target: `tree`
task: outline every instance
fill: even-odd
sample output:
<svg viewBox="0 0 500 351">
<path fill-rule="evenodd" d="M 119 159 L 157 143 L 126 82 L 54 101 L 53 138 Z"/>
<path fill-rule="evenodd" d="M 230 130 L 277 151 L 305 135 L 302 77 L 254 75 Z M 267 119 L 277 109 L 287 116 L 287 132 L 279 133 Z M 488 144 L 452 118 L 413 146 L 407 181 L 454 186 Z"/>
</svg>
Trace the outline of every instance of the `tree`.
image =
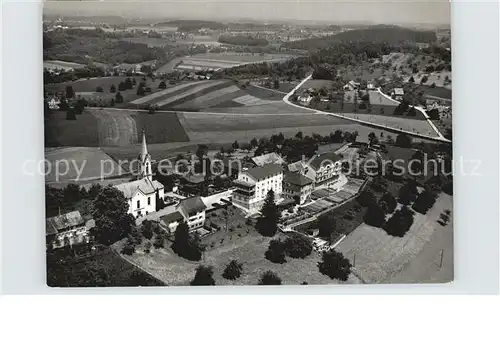
<svg viewBox="0 0 500 351">
<path fill-rule="evenodd" d="M 71 107 L 69 108 L 68 109 L 66 113 L 66 119 L 69 120 L 76 120 L 76 116 L 75 109 Z"/>
<path fill-rule="evenodd" d="M 131 238 L 127 238 L 127 240 L 124 246 L 121 251 L 122 254 L 131 256 L 135 251 L 135 244 Z"/>
<path fill-rule="evenodd" d="M 116 93 L 116 87 L 113 83 L 110 87 L 110 90 L 109 88 L 110 93 Z"/>
<path fill-rule="evenodd" d="M 329 216 L 325 214 L 321 216 L 320 215 L 318 222 L 319 236 L 328 240 L 330 240 L 331 236 L 335 230 L 336 224 L 333 218 L 329 217 Z"/>
<path fill-rule="evenodd" d="M 398 135 L 395 142 L 395 146 L 397 146 L 405 148 L 411 148 L 412 146 L 412 137 L 407 134 L 398 134 Z"/>
<path fill-rule="evenodd" d="M 425 215 L 428 211 L 434 204 L 436 200 L 436 195 L 432 192 L 431 191 L 426 189 L 419 195 L 412 207 L 415 211 L 420 213 Z"/>
<path fill-rule="evenodd" d="M 173 251 L 177 253 L 180 256 L 192 261 L 199 261 L 205 248 L 201 242 L 197 234 L 190 234 L 188 226 L 183 220 L 177 227 L 174 236 L 174 242 L 172 246 Z"/>
<path fill-rule="evenodd" d="M 416 197 L 417 197 L 418 193 L 417 187 L 415 183 L 409 181 L 402 186 L 399 191 L 398 202 L 399 202 L 404 205 L 407 205 L 414 201 L 415 201 Z"/>
<path fill-rule="evenodd" d="M 159 84 L 158 87 L 160 89 L 166 89 L 166 82 L 162 80 Z"/>
<path fill-rule="evenodd" d="M 379 141 L 378 140 L 374 132 L 370 132 L 368 136 L 370 146 L 371 145 L 375 144 Z"/>
<path fill-rule="evenodd" d="M 312 251 L 313 247 L 312 243 L 310 239 L 304 236 L 298 234 L 287 237 L 284 243 L 285 249 L 287 255 L 293 258 L 304 258 L 310 255 Z"/>
<path fill-rule="evenodd" d="M 157 232 L 155 238 L 153 245 L 156 249 L 162 248 L 164 247 L 165 237 L 165 236 L 163 232 Z"/>
<path fill-rule="evenodd" d="M 67 85 L 69 86 L 66 86 L 65 97 L 66 99 L 70 99 L 74 97 L 75 94 L 72 86 L 71 85 Z"/>
<path fill-rule="evenodd" d="M 371 191 L 367 190 L 364 190 L 357 198 L 357 200 L 360 205 L 364 207 L 368 207 L 372 205 L 376 202 L 376 199 L 374 195 Z"/>
<path fill-rule="evenodd" d="M 149 239 L 147 240 L 152 239 L 154 233 L 153 222 L 149 220 L 144 220 L 142 223 L 141 230 L 141 234 L 142 234 L 144 238 Z"/>
<path fill-rule="evenodd" d="M 124 85 L 125 83 L 125 89 L 131 89 L 133 88 L 133 84 L 130 78 L 131 77 L 127 77 L 125 80 Z"/>
<path fill-rule="evenodd" d="M 124 99 L 123 101 L 123 97 L 120 92 L 117 92 L 115 96 L 115 102 L 118 103 L 123 103 Z"/>
<path fill-rule="evenodd" d="M 104 90 L 103 89 L 101 86 L 97 86 L 96 88 L 96 92 L 101 93 L 103 93 Z"/>
<path fill-rule="evenodd" d="M 343 256 L 343 254 L 334 250 L 332 250 L 323 252 L 322 257 L 322 261 L 318 263 L 319 271 L 323 274 L 333 279 L 337 279 L 343 281 L 347 280 L 351 271 L 352 266 L 349 260 Z"/>
<path fill-rule="evenodd" d="M 366 224 L 376 227 L 382 227 L 385 221 L 385 214 L 381 207 L 377 204 L 376 203 L 372 205 L 371 205 L 366 212 L 363 219 Z"/>
<path fill-rule="evenodd" d="M 232 143 L 232 148 L 235 149 L 239 149 L 239 146 L 238 141 L 234 141 L 233 145 Z"/>
<path fill-rule="evenodd" d="M 105 245 L 109 245 L 129 235 L 135 225 L 135 220 L 133 216 L 127 213 L 129 206 L 127 201 L 122 192 L 111 186 L 107 186 L 101 190 L 93 202 L 92 207 L 92 216 L 95 221 L 95 226 L 92 230 L 94 236 L 98 242 Z"/>
<path fill-rule="evenodd" d="M 396 199 L 394 197 L 391 193 L 387 192 L 381 197 L 379 201 L 379 205 L 384 212 L 385 214 L 391 213 L 396 209 L 397 203 Z"/>
<path fill-rule="evenodd" d="M 275 203 L 274 196 L 274 191 L 270 190 L 267 194 L 264 204 L 261 210 L 261 216 L 258 218 L 256 227 L 259 232 L 260 233 L 265 236 L 274 236 L 277 230 L 277 225 L 279 217 L 278 209 Z"/>
<path fill-rule="evenodd" d="M 141 85 L 140 84 L 137 90 L 137 95 L 142 96 L 146 95 L 145 94 L 145 90 L 143 86 Z"/>
<path fill-rule="evenodd" d="M 148 110 L 148 114 L 154 114 L 156 111 L 156 106 L 152 104 L 153 105 L 150 105 Z"/>
<path fill-rule="evenodd" d="M 120 91 L 124 91 L 127 90 L 127 84 L 126 86 L 125 82 L 120 82 L 118 86 L 118 90 Z"/>
<path fill-rule="evenodd" d="M 209 266 L 199 265 L 196 269 L 195 277 L 193 279 L 190 283 L 191 286 L 206 286 L 215 285 L 215 281 L 213 278 L 213 270 L 212 266 Z"/>
<path fill-rule="evenodd" d="M 253 148 L 257 147 L 258 146 L 258 142 L 256 138 L 253 138 L 250 143 L 250 144 L 252 147 Z"/>
<path fill-rule="evenodd" d="M 258 285 L 281 285 L 282 281 L 280 277 L 276 275 L 277 274 L 269 270 L 262 274 L 259 280 Z"/>
<path fill-rule="evenodd" d="M 76 103 L 75 104 L 74 108 L 75 114 L 82 114 L 84 110 L 86 102 L 86 100 L 84 99 L 78 99 Z"/>
<path fill-rule="evenodd" d="M 399 237 L 403 237 L 410 228 L 413 223 L 413 218 L 414 214 L 408 207 L 404 206 L 404 207 L 394 213 L 385 224 L 384 228 L 389 235 Z"/>
<path fill-rule="evenodd" d="M 412 75 L 409 79 L 409 82 L 414 83 L 415 81 L 415 80 L 413 76 Z"/>
<path fill-rule="evenodd" d="M 226 279 L 231 280 L 235 280 L 241 276 L 242 272 L 242 264 L 240 263 L 236 260 L 231 260 L 224 270 L 223 274 L 221 275 Z"/>
<path fill-rule="evenodd" d="M 265 253 L 265 258 L 274 263 L 278 263 L 282 264 L 282 263 L 286 262 L 286 258 L 285 245 L 281 240 L 275 239 L 277 240 L 272 240 L 269 244 L 268 250 Z"/>
</svg>

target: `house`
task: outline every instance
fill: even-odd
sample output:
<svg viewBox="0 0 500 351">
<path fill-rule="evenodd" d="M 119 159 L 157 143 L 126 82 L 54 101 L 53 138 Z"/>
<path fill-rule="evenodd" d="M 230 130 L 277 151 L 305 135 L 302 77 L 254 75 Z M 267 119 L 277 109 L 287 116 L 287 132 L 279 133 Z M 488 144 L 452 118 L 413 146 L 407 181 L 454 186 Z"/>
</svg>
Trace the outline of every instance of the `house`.
<svg viewBox="0 0 500 351">
<path fill-rule="evenodd" d="M 343 89 L 351 91 L 359 88 L 360 83 L 356 82 L 352 80 L 348 82 L 348 83 L 344 85 Z"/>
<path fill-rule="evenodd" d="M 235 187 L 232 197 L 233 204 L 247 211 L 251 212 L 260 210 L 269 191 L 273 190 L 275 195 L 275 199 L 280 199 L 282 191 L 283 174 L 283 170 L 281 166 L 274 164 L 266 164 L 262 166 L 244 169 L 238 174 L 238 178 L 232 183 Z"/>
<path fill-rule="evenodd" d="M 58 110 L 59 108 L 60 100 L 55 98 L 51 98 L 48 102 L 49 109 L 54 110 Z"/>
<path fill-rule="evenodd" d="M 309 93 L 303 93 L 298 97 L 297 101 L 302 105 L 305 106 L 309 105 L 313 98 Z"/>
<path fill-rule="evenodd" d="M 138 158 L 140 166 L 138 179 L 130 182 L 115 185 L 115 188 L 121 191 L 127 200 L 129 207 L 128 212 L 136 218 L 156 211 L 156 202 L 157 196 L 160 200 L 164 198 L 164 186 L 159 182 L 155 180 L 152 180 L 151 161 L 150 155 L 148 154 L 146 140 L 144 131 L 143 130 L 142 148 Z"/>
<path fill-rule="evenodd" d="M 392 96 L 393 94 L 394 99 L 399 100 L 397 101 L 402 101 L 404 95 L 404 91 L 403 88 L 394 88 L 393 92 Z"/>
<path fill-rule="evenodd" d="M 376 87 L 374 83 L 371 82 L 367 84 L 367 88 L 368 90 L 372 90 L 376 89 Z"/>
<path fill-rule="evenodd" d="M 300 204 L 305 203 L 309 198 L 314 188 L 314 184 L 313 180 L 305 176 L 300 173 L 296 172 L 285 171 L 284 175 L 283 184 L 283 197 L 287 199 L 291 199 L 296 201 Z"/>
<path fill-rule="evenodd" d="M 178 226 L 180 222 L 184 220 L 184 218 L 181 214 L 180 212 L 176 211 L 171 213 L 170 213 L 160 217 L 160 224 L 165 228 L 171 233 L 174 233 Z"/>
<path fill-rule="evenodd" d="M 205 221 L 206 215 L 206 211 L 207 207 L 200 196 L 195 196 L 181 200 L 177 207 L 177 211 L 181 214 L 183 218 L 186 222 L 191 232 L 195 230 L 203 227 Z"/>
<path fill-rule="evenodd" d="M 342 168 L 342 156 L 338 155 L 335 151 L 331 151 L 313 156 L 308 162 L 309 167 L 307 176 L 314 180 L 314 188 L 323 187 L 333 187 L 339 182 Z"/>
<path fill-rule="evenodd" d="M 90 241 L 89 230 L 92 226 L 93 221 L 89 221 L 86 223 L 79 211 L 74 211 L 52 217 L 46 219 L 46 235 L 47 245 L 51 245 L 53 249 L 83 243 L 87 243 Z"/>
<path fill-rule="evenodd" d="M 274 164 L 281 165 L 285 163 L 285 162 L 279 155 L 274 152 L 270 153 L 269 153 L 258 156 L 252 158 L 253 163 L 257 166 L 262 166 L 266 164 Z"/>
</svg>

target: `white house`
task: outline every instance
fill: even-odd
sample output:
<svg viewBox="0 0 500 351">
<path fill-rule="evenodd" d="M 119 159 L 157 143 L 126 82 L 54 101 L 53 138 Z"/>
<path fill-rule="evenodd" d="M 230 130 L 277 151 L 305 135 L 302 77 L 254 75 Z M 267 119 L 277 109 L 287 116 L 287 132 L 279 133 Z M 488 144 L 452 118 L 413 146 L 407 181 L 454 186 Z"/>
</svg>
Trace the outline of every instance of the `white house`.
<svg viewBox="0 0 500 351">
<path fill-rule="evenodd" d="M 283 197 L 293 200 L 298 200 L 298 204 L 304 204 L 309 198 L 314 188 L 314 184 L 313 180 L 297 172 L 286 171 L 284 175 L 283 186 Z"/>
<path fill-rule="evenodd" d="M 280 199 L 282 191 L 283 174 L 283 170 L 281 166 L 274 164 L 266 164 L 263 166 L 244 169 L 238 174 L 238 178 L 233 183 L 236 189 L 233 191 L 232 200 L 235 205 L 242 208 L 247 211 L 251 212 L 260 210 L 269 191 L 273 190 L 276 199 Z"/>
<path fill-rule="evenodd" d="M 150 155 L 148 154 L 145 134 L 143 131 L 142 147 L 141 152 L 138 157 L 140 164 L 140 168 L 139 179 L 129 182 L 116 185 L 114 186 L 123 193 L 128 202 L 129 206 L 128 212 L 136 218 L 156 211 L 156 198 L 164 199 L 164 186 L 159 182 L 155 180 L 152 180 L 151 159 Z"/>
<path fill-rule="evenodd" d="M 205 221 L 206 215 L 206 206 L 200 196 L 195 196 L 181 200 L 177 208 L 178 212 L 182 215 L 188 226 L 190 231 L 196 230 L 203 227 Z"/>
<path fill-rule="evenodd" d="M 334 151 L 331 151 L 313 156 L 308 162 L 308 174 L 305 175 L 313 179 L 315 188 L 328 187 L 335 187 L 341 181 L 342 161 L 343 158 Z"/>
<path fill-rule="evenodd" d="M 52 217 L 46 219 L 46 235 L 47 245 L 50 245 L 53 249 L 83 243 L 88 243 L 90 239 L 89 234 L 89 230 L 94 224 L 93 220 L 91 220 L 86 223 L 81 215 L 79 211 L 74 211 Z"/>
<path fill-rule="evenodd" d="M 297 100 L 300 104 L 305 106 L 309 105 L 313 98 L 309 93 L 304 93 L 300 95 Z"/>
</svg>

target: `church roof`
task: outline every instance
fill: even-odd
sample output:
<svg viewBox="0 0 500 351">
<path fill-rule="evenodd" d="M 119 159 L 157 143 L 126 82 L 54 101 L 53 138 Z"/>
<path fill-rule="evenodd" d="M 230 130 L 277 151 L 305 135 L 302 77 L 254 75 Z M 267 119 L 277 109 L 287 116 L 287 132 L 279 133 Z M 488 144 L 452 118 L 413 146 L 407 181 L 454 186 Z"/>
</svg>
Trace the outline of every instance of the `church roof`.
<svg viewBox="0 0 500 351">
<path fill-rule="evenodd" d="M 144 161 L 148 155 L 147 145 L 146 140 L 145 132 L 143 129 L 142 137 L 142 141 L 141 152 L 139 156 L 139 159 L 142 161 L 140 162 L 144 162 Z"/>
<path fill-rule="evenodd" d="M 135 195 L 138 190 L 144 194 L 147 195 L 155 193 L 156 190 L 164 188 L 164 186 L 159 182 L 155 180 L 152 181 L 147 178 L 142 179 L 133 181 L 116 185 L 114 186 L 124 194 L 125 198 L 130 199 Z"/>
</svg>

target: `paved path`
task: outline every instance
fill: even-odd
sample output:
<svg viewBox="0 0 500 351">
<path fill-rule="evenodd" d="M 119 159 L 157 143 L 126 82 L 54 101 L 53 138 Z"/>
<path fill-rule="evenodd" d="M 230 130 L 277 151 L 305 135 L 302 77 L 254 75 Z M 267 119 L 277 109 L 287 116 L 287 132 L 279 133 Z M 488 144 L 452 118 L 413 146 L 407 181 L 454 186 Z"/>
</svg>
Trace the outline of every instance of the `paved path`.
<svg viewBox="0 0 500 351">
<path fill-rule="evenodd" d="M 440 137 L 433 137 L 414 132 L 412 132 L 370 122 L 364 121 L 339 114 L 327 112 L 307 107 L 294 104 L 288 100 L 291 96 L 305 83 L 312 78 L 312 74 L 305 78 L 293 89 L 283 98 L 283 102 L 289 105 L 295 106 L 297 108 L 303 109 L 314 112 L 322 114 L 330 115 L 335 117 L 344 119 L 352 121 L 362 125 L 365 125 L 381 129 L 398 133 L 404 132 L 405 133 L 419 138 L 449 143 L 451 143 L 451 141 L 445 138 L 429 120 L 429 117 L 422 108 L 418 107 L 414 107 L 417 109 L 421 109 L 421 111 L 427 119 L 433 128 L 437 133 Z"/>
</svg>

